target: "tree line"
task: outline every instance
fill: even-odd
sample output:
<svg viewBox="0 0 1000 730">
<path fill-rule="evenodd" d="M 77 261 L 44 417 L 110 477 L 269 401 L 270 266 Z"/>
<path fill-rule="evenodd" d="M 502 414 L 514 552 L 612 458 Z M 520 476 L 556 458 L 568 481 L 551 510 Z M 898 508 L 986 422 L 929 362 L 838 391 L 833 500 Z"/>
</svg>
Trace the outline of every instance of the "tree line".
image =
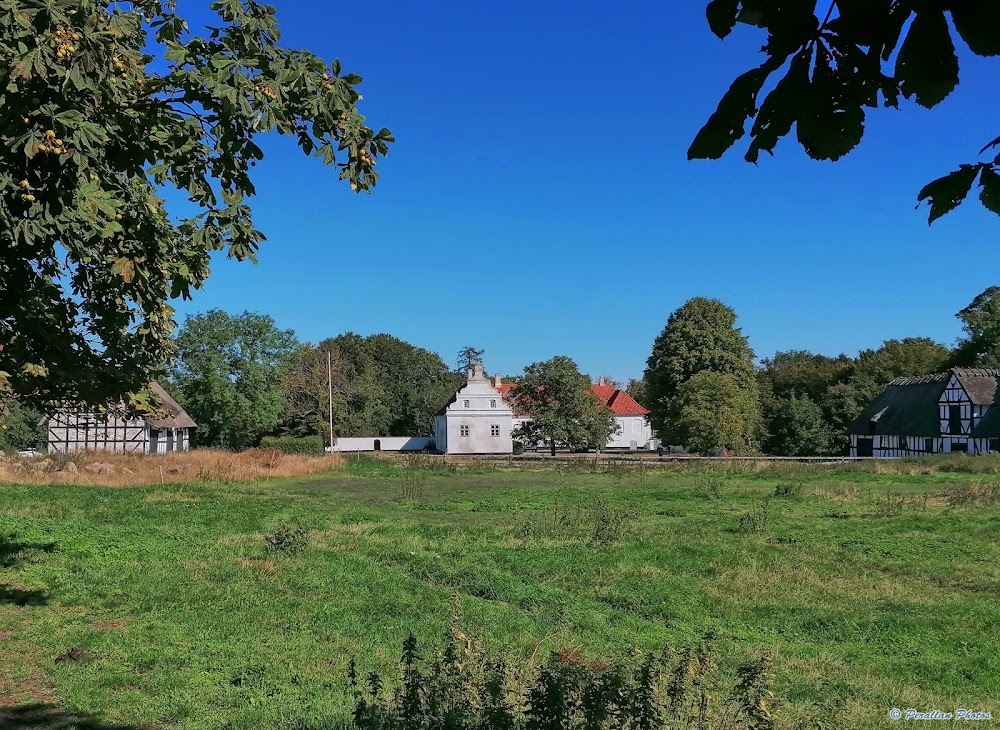
<svg viewBox="0 0 1000 730">
<path fill-rule="evenodd" d="M 694 452 L 764 453 L 787 456 L 841 454 L 847 450 L 849 426 L 861 411 L 894 377 L 930 374 L 955 366 L 1000 367 L 1000 287 L 989 287 L 957 314 L 965 333 L 952 348 L 920 336 L 887 340 L 877 348 L 833 356 L 800 350 L 781 351 L 757 364 L 748 340 L 736 324 L 737 312 L 717 299 L 695 297 L 674 311 L 653 343 L 643 377 L 628 383 L 627 392 L 651 411 L 649 417 L 663 444 L 681 445 Z M 293 331 L 279 328 L 270 316 L 249 312 L 236 315 L 214 310 L 188 317 L 174 339 L 175 358 L 165 385 L 197 422 L 197 445 L 238 450 L 258 445 L 265 436 L 322 436 L 325 442 L 340 435 L 404 436 L 433 434 L 433 416 L 464 383 L 467 366 L 482 361 L 482 349 L 463 347 L 453 369 L 437 354 L 384 333 L 366 336 L 348 332 L 313 344 L 300 341 Z M 566 356 L 528 365 L 522 374 L 504 379 L 519 385 L 509 396 L 515 409 L 534 418 L 515 435 L 526 443 L 600 449 L 614 428 L 614 419 L 589 391 L 590 379 Z M 43 446 L 42 413 L 27 404 L 14 402 L 0 424 L 0 451 Z"/>
<path fill-rule="evenodd" d="M 847 453 L 850 426 L 864 408 L 893 378 L 937 373 L 950 367 L 1000 367 L 1000 287 L 989 287 L 957 314 L 964 332 L 953 349 L 922 336 L 886 340 L 879 348 L 861 350 L 856 356 L 819 354 L 801 350 L 781 351 L 755 365 L 754 354 L 741 330 L 735 326 L 736 313 L 721 301 L 699 297 L 690 300 L 674 312 L 655 341 L 642 379 L 630 382 L 628 392 L 651 411 L 650 419 L 664 443 L 683 445 L 696 452 L 728 451 L 740 453 L 759 451 L 775 455 L 833 455 Z"/>
</svg>

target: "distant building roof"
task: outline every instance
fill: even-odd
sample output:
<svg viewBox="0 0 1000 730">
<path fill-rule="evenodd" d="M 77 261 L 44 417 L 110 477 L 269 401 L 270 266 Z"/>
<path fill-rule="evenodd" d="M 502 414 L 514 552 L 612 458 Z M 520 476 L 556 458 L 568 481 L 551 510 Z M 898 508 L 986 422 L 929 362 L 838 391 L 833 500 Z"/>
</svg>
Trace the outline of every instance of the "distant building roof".
<svg viewBox="0 0 1000 730">
<path fill-rule="evenodd" d="M 630 396 L 625 391 L 606 384 L 594 384 L 590 387 L 600 401 L 611 410 L 617 416 L 645 416 L 650 412 L 639 404 Z M 505 398 L 515 384 L 503 383 L 497 389 Z"/>
<path fill-rule="evenodd" d="M 953 374 L 975 405 L 994 406 L 1000 379 L 1000 369 L 970 368 L 953 368 L 945 372 L 927 375 L 896 378 L 867 406 L 853 423 L 849 432 L 858 434 L 922 436 L 933 437 L 941 435 L 940 418 L 938 410 L 939 400 Z M 973 431 L 972 435 L 977 437 L 1000 436 L 1000 409 L 991 408 Z"/>
<path fill-rule="evenodd" d="M 146 424 L 153 428 L 194 428 L 197 424 L 160 384 L 154 381 L 150 383 L 149 388 L 152 393 L 159 397 L 161 404 L 157 411 L 145 417 Z"/>
</svg>

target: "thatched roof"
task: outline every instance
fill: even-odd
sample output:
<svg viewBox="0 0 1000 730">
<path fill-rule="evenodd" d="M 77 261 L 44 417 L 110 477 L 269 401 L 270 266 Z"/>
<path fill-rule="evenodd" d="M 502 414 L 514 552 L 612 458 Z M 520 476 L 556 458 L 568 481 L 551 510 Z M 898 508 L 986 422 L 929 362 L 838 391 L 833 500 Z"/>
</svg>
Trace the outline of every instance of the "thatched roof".
<svg viewBox="0 0 1000 730">
<path fill-rule="evenodd" d="M 946 372 L 922 376 L 898 378 L 890 382 L 883 392 L 865 408 L 851 426 L 850 432 L 855 434 L 898 435 L 934 437 L 941 435 L 938 404 L 948 382 L 953 374 L 969 396 L 972 404 L 990 406 L 989 410 L 972 433 L 976 437 L 1000 437 L 1000 407 L 994 407 L 1000 376 L 1000 369 L 968 368 L 953 368 Z"/>
<path fill-rule="evenodd" d="M 156 413 L 145 416 L 145 421 L 148 426 L 154 428 L 192 428 L 198 426 L 181 406 L 155 381 L 149 384 L 149 390 L 161 400 L 161 404 Z"/>
<path fill-rule="evenodd" d="M 861 413 L 850 428 L 850 433 L 861 434 L 924 436 L 929 437 L 940 436 L 938 401 L 946 386 L 949 375 L 945 373 L 917 378 L 903 378 L 892 381 Z"/>
</svg>

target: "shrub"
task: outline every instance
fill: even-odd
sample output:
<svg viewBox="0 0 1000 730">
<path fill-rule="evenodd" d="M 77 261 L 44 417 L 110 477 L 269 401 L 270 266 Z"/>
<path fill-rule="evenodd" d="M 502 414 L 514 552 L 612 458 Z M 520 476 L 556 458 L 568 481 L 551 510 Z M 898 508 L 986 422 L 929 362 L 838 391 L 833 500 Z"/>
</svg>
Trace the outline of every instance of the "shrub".
<svg viewBox="0 0 1000 730">
<path fill-rule="evenodd" d="M 518 441 L 513 441 L 513 455 L 519 455 L 524 453 L 525 447 L 523 443 Z"/>
<path fill-rule="evenodd" d="M 986 482 L 978 480 L 963 483 L 950 488 L 942 494 L 950 506 L 986 506 L 1000 504 L 1000 482 Z"/>
<path fill-rule="evenodd" d="M 271 534 L 265 535 L 264 539 L 266 547 L 269 552 L 292 554 L 300 552 L 307 546 L 307 536 L 308 532 L 305 528 L 298 526 L 284 525 Z"/>
<path fill-rule="evenodd" d="M 325 451 L 323 440 L 321 436 L 292 437 L 277 437 L 270 436 L 262 438 L 261 447 L 276 449 L 287 454 L 299 454 L 319 456 L 324 455 Z"/>
</svg>

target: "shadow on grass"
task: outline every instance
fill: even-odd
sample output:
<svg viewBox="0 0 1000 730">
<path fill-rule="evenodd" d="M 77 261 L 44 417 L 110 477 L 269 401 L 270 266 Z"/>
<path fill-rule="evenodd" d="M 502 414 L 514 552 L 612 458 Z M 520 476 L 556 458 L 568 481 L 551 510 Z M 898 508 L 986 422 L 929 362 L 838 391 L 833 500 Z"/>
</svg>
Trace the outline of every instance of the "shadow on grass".
<svg viewBox="0 0 1000 730">
<path fill-rule="evenodd" d="M 54 543 L 34 543 L 18 541 L 16 533 L 8 535 L 0 535 L 0 568 L 12 568 L 29 557 L 31 553 L 53 553 L 58 546 Z M 34 606 L 43 605 L 48 602 L 48 596 L 45 592 L 31 589 L 27 590 L 0 583 L 0 604 L 12 604 L 18 606 Z"/>
<path fill-rule="evenodd" d="M 98 716 L 85 713 L 68 712 L 54 705 L 39 703 L 31 703 L 8 707 L 0 707 L 0 726 L 6 730 L 147 730 L 153 726 L 138 726 L 113 724 L 101 720 Z"/>
</svg>

